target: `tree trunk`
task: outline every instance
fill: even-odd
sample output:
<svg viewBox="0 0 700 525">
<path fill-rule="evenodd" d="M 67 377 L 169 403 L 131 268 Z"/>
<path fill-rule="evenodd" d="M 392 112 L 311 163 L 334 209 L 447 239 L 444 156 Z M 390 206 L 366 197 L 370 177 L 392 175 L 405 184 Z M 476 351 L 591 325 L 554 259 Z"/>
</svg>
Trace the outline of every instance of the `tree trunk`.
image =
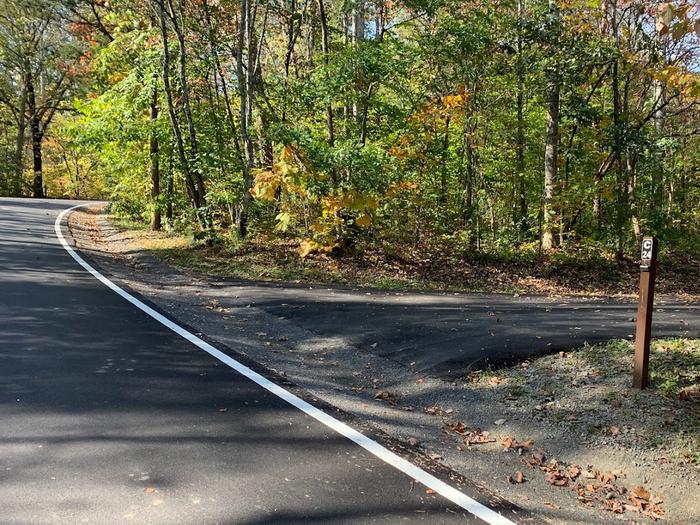
<svg viewBox="0 0 700 525">
<path fill-rule="evenodd" d="M 321 27 L 322 47 L 324 66 L 328 67 L 329 59 L 329 33 L 325 8 L 323 0 L 318 0 L 319 14 Z M 334 133 L 334 124 L 332 103 L 329 101 L 326 107 L 327 135 L 329 147 L 333 147 L 335 138 Z"/>
<path fill-rule="evenodd" d="M 523 48 L 523 44 L 522 29 L 519 21 L 518 26 L 517 51 L 518 55 L 517 72 L 517 121 L 516 142 L 517 146 L 516 159 L 516 170 L 518 186 L 519 217 L 518 226 L 518 239 L 521 243 L 525 238 L 528 230 L 528 211 L 526 195 L 525 170 L 525 131 L 524 108 L 524 65 L 522 56 Z M 522 20 L 524 8 L 523 4 L 524 0 L 518 0 L 518 20 Z"/>
<path fill-rule="evenodd" d="M 364 0 L 355 0 L 353 10 L 351 16 L 351 27 L 352 31 L 353 47 L 357 48 L 365 38 L 365 9 Z M 360 102 L 356 96 L 352 106 L 352 114 L 358 126 L 361 124 L 362 114 L 362 109 L 360 106 Z M 360 80 L 356 86 L 355 85 L 357 91 L 364 91 L 362 84 L 364 83 Z"/>
<path fill-rule="evenodd" d="M 173 93 L 170 78 L 170 57 L 168 31 L 165 17 L 164 6 L 159 1 L 158 5 L 162 39 L 163 43 L 163 69 L 162 73 L 168 110 L 181 168 L 184 176 L 187 190 L 191 205 L 195 208 L 199 207 L 196 188 L 192 178 L 190 167 L 186 152 L 178 118 L 173 98 Z"/>
<path fill-rule="evenodd" d="M 477 249 L 477 244 L 476 240 L 478 236 L 474 234 L 474 189 L 476 158 L 471 136 L 474 130 L 470 127 L 465 130 L 464 137 L 464 148 L 466 161 L 464 187 L 464 198 L 463 217 L 464 225 L 467 230 L 468 238 L 468 242 L 471 249 Z"/>
<path fill-rule="evenodd" d="M 174 188 L 174 172 L 173 167 L 174 160 L 172 154 L 168 155 L 169 160 L 167 175 L 167 189 L 166 218 L 168 222 L 169 227 L 172 227 L 173 217 L 174 217 L 173 210 Z"/>
<path fill-rule="evenodd" d="M 150 109 L 150 124 L 151 124 L 149 149 L 150 153 L 151 198 L 153 209 L 150 226 L 151 230 L 160 230 L 162 227 L 160 203 L 160 177 L 159 154 L 159 145 L 156 124 L 158 116 L 158 95 L 157 86 L 154 79 Z"/>
<path fill-rule="evenodd" d="M 638 245 L 641 242 L 642 238 L 641 226 L 639 216 L 636 199 L 636 170 L 637 158 L 636 154 L 628 150 L 627 155 L 628 188 L 628 203 L 632 220 L 632 230 Z"/>
<path fill-rule="evenodd" d="M 600 235 L 602 227 L 602 193 L 600 187 L 600 182 L 596 181 L 594 184 L 593 214 L 595 219 L 596 229 L 596 233 Z"/>
<path fill-rule="evenodd" d="M 198 146 L 194 121 L 192 115 L 189 93 L 189 85 L 186 68 L 187 54 L 186 44 L 183 29 L 177 21 L 178 17 L 173 8 L 172 4 L 172 0 L 169 0 L 173 25 L 174 30 L 177 38 L 179 51 L 178 66 L 181 94 L 182 109 L 184 114 L 188 132 L 189 152 L 192 160 L 191 165 L 191 173 L 193 180 L 196 198 L 197 208 L 203 208 L 206 204 L 205 191 L 205 187 L 198 159 Z M 205 216 L 202 221 L 207 229 L 209 225 L 208 220 Z M 180 14 L 182 14 L 183 6 L 183 0 L 180 0 L 179 7 Z"/>
<path fill-rule="evenodd" d="M 24 174 L 24 156 L 26 125 L 26 109 L 27 89 L 25 83 L 22 89 L 20 104 L 17 121 L 17 132 L 14 163 L 15 173 L 15 179 L 12 185 L 11 191 L 13 195 L 20 196 L 23 191 L 22 185 Z"/>
<path fill-rule="evenodd" d="M 555 245 L 554 227 L 556 216 L 555 203 L 558 166 L 559 128 L 560 84 L 558 67 L 554 66 L 549 73 L 547 98 L 548 102 L 546 141 L 545 150 L 543 215 L 542 238 L 541 245 L 544 250 L 552 249 Z M 557 34 L 559 30 L 559 12 L 556 0 L 549 0 L 550 13 L 553 19 L 553 29 Z M 558 37 L 554 41 L 558 44 Z"/>
<path fill-rule="evenodd" d="M 662 207 L 664 178 L 664 169 L 663 162 L 665 157 L 666 149 L 664 146 L 661 151 L 658 160 L 658 166 L 652 170 L 651 185 L 651 190 L 652 196 L 651 203 L 653 211 L 660 211 Z M 665 122 L 665 110 L 662 106 L 665 93 L 665 88 L 664 83 L 660 80 L 654 80 L 654 98 L 653 103 L 660 107 L 654 112 L 653 123 L 657 133 L 657 140 L 663 137 Z"/>
<path fill-rule="evenodd" d="M 627 219 L 629 201 L 628 196 L 628 185 L 627 176 L 623 162 L 623 151 L 625 138 L 624 123 L 624 116 L 627 112 L 627 97 L 622 101 L 620 86 L 619 59 L 617 58 L 613 61 L 612 68 L 613 125 L 613 157 L 616 168 L 616 211 L 615 224 L 616 246 L 616 257 L 621 260 L 624 250 L 624 226 Z M 619 23 L 616 3 L 610 6 L 611 12 L 612 24 L 611 24 L 617 50 L 621 52 Z"/>
<path fill-rule="evenodd" d="M 27 77 L 27 104 L 30 115 L 30 127 L 32 143 L 33 163 L 33 198 L 44 198 L 45 196 L 43 181 L 42 150 L 42 135 L 40 118 L 37 109 L 35 88 L 34 87 L 34 79 L 30 76 Z"/>
<path fill-rule="evenodd" d="M 240 101 L 239 124 L 242 139 L 244 159 L 243 172 L 243 193 L 241 197 L 241 205 L 238 223 L 238 232 L 241 238 L 245 238 L 247 234 L 250 205 L 252 198 L 250 191 L 253 181 L 252 171 L 255 161 L 255 157 L 253 139 L 251 135 L 256 71 L 257 67 L 256 44 L 254 21 L 254 10 L 250 4 L 258 0 L 241 0 L 241 10 L 239 26 L 237 57 L 236 62 Z M 246 57 L 246 66 L 244 69 L 244 53 Z"/>
<path fill-rule="evenodd" d="M 440 202 L 446 205 L 448 200 L 447 195 L 448 159 L 449 145 L 449 135 L 450 117 L 449 115 L 445 117 L 445 131 L 443 141 L 441 158 L 440 189 Z"/>
</svg>

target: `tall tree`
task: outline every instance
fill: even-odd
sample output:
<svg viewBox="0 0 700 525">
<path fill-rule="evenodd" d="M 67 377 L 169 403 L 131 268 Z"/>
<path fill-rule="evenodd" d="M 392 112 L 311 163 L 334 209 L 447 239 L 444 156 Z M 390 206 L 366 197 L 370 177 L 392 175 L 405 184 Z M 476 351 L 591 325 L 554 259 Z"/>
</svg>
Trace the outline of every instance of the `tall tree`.
<svg viewBox="0 0 700 525">
<path fill-rule="evenodd" d="M 548 25 L 548 37 L 550 41 L 551 57 L 552 61 L 547 76 L 547 117 L 544 170 L 543 222 L 541 243 L 543 249 L 547 250 L 555 247 L 555 239 L 554 232 L 556 212 L 555 205 L 557 187 L 559 139 L 560 75 L 557 55 L 559 51 L 558 47 L 560 28 L 560 14 L 557 0 L 549 0 Z"/>
</svg>

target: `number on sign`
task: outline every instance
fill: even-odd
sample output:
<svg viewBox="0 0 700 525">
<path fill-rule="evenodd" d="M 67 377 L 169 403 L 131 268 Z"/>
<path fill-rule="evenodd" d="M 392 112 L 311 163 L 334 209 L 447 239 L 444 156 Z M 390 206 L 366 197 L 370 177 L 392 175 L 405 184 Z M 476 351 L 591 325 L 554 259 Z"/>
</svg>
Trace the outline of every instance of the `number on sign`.
<svg viewBox="0 0 700 525">
<path fill-rule="evenodd" d="M 642 242 L 641 255 L 641 268 L 648 268 L 652 262 L 654 247 L 654 242 L 653 238 L 645 237 Z"/>
</svg>

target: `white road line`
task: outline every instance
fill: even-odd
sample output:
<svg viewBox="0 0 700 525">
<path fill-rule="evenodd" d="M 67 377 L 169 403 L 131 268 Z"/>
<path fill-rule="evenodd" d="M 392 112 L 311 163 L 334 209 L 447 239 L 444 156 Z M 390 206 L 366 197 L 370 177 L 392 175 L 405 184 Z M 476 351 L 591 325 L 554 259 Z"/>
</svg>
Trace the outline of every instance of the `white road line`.
<svg viewBox="0 0 700 525">
<path fill-rule="evenodd" d="M 487 523 L 491 525 L 517 525 L 508 519 L 406 460 L 344 423 L 331 416 L 288 391 L 217 349 L 156 311 L 124 290 L 104 276 L 90 265 L 68 244 L 61 231 L 61 225 L 65 216 L 75 209 L 86 205 L 82 204 L 63 210 L 55 220 L 55 232 L 60 242 L 67 252 L 88 272 L 113 291 L 154 319 L 182 337 L 281 399 L 352 441 L 386 463 L 394 467 Z"/>
</svg>

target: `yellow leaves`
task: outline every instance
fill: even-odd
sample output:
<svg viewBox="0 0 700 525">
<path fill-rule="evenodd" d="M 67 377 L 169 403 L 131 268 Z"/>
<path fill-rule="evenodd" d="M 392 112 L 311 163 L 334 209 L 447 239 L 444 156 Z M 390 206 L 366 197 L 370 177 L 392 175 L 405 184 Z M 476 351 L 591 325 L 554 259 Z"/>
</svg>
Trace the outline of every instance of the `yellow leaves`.
<svg viewBox="0 0 700 525">
<path fill-rule="evenodd" d="M 322 212 L 322 216 L 333 216 L 337 215 L 340 210 L 347 207 L 351 201 L 345 196 L 339 195 L 341 196 L 329 196 L 321 198 Z"/>
<path fill-rule="evenodd" d="M 275 229 L 276 231 L 285 232 L 288 230 L 292 222 L 292 217 L 290 213 L 286 212 L 281 212 L 277 214 L 275 218 L 277 222 Z"/>
<path fill-rule="evenodd" d="M 377 209 L 378 203 L 376 199 L 370 195 L 361 193 L 356 191 L 347 192 L 332 196 L 326 196 L 321 199 L 322 211 L 322 215 L 326 217 L 338 216 L 340 211 L 345 209 L 358 212 L 366 212 Z"/>
<path fill-rule="evenodd" d="M 408 134 L 406 134 L 399 137 L 394 145 L 389 148 L 388 153 L 400 161 L 409 160 L 413 160 L 421 158 L 425 156 L 424 152 L 416 149 L 416 138 Z M 426 138 L 430 141 L 430 135 Z"/>
<path fill-rule="evenodd" d="M 312 239 L 304 239 L 300 244 L 298 251 L 299 255 L 304 258 L 311 254 L 311 253 L 318 252 L 330 253 L 334 247 L 334 245 L 325 245 Z"/>
<path fill-rule="evenodd" d="M 349 224 L 353 224 L 358 227 L 363 228 L 369 228 L 372 224 L 372 220 L 371 213 L 378 208 L 378 200 L 372 196 L 355 191 L 351 191 L 332 196 L 327 196 L 321 199 L 321 210 L 322 218 L 330 219 L 334 225 Z M 317 227 L 317 233 L 321 233 L 320 228 Z M 347 210 L 347 214 L 340 213 L 344 210 Z"/>
<path fill-rule="evenodd" d="M 652 78 L 663 82 L 680 90 L 683 95 L 687 97 L 700 97 L 700 75 L 689 71 L 685 68 L 675 65 L 670 65 L 661 69 L 651 73 Z"/>
<path fill-rule="evenodd" d="M 401 160 L 405 159 L 408 155 L 407 151 L 397 145 L 394 145 L 389 148 L 388 153 L 392 156 L 400 160 Z"/>
<path fill-rule="evenodd" d="M 282 182 L 282 177 L 277 173 L 268 170 L 266 171 L 259 171 L 255 176 L 255 180 L 251 192 L 254 198 L 261 200 L 273 201 Z"/>
<path fill-rule="evenodd" d="M 328 229 L 327 225 L 320 222 L 314 222 L 314 223 L 310 225 L 309 230 L 315 235 L 327 233 Z"/>
<path fill-rule="evenodd" d="M 368 214 L 364 214 L 355 220 L 355 224 L 362 228 L 368 228 L 372 223 L 371 217 Z"/>
<path fill-rule="evenodd" d="M 414 191 L 418 189 L 418 184 L 412 181 L 399 181 L 401 182 L 392 183 L 389 187 L 384 196 L 388 198 L 392 198 L 402 192 Z"/>
<path fill-rule="evenodd" d="M 118 73 L 111 74 L 109 77 L 109 82 L 113 84 L 117 84 L 124 80 L 125 79 L 127 75 L 125 73 L 121 72 L 116 72 Z"/>
<path fill-rule="evenodd" d="M 311 239 L 304 239 L 300 244 L 298 250 L 300 257 L 304 258 L 315 251 L 316 251 L 323 246 L 321 244 Z"/>
<path fill-rule="evenodd" d="M 294 150 L 290 145 L 285 145 L 280 156 L 280 160 L 275 164 L 274 169 L 283 176 L 287 176 L 299 173 L 298 162 Z"/>
<path fill-rule="evenodd" d="M 441 125 L 438 121 L 443 121 L 448 117 L 452 119 L 462 114 L 471 96 L 462 85 L 455 93 L 450 93 L 443 95 L 439 98 L 426 103 L 417 111 L 408 118 L 408 122 L 414 125 L 434 127 L 436 128 L 440 125 L 444 126 L 444 121 Z"/>
<path fill-rule="evenodd" d="M 452 95 L 446 95 L 442 97 L 442 101 L 443 105 L 446 109 L 456 109 L 462 107 L 467 101 L 468 97 L 466 92 L 462 91 L 462 92 Z"/>
<path fill-rule="evenodd" d="M 282 150 L 279 161 L 274 164 L 271 170 L 260 170 L 256 171 L 254 184 L 251 190 L 251 194 L 257 199 L 270 201 L 275 200 L 279 188 L 305 196 L 305 190 L 297 183 L 296 179 L 300 173 L 299 165 L 300 161 L 294 150 L 291 146 L 287 145 Z"/>
</svg>

